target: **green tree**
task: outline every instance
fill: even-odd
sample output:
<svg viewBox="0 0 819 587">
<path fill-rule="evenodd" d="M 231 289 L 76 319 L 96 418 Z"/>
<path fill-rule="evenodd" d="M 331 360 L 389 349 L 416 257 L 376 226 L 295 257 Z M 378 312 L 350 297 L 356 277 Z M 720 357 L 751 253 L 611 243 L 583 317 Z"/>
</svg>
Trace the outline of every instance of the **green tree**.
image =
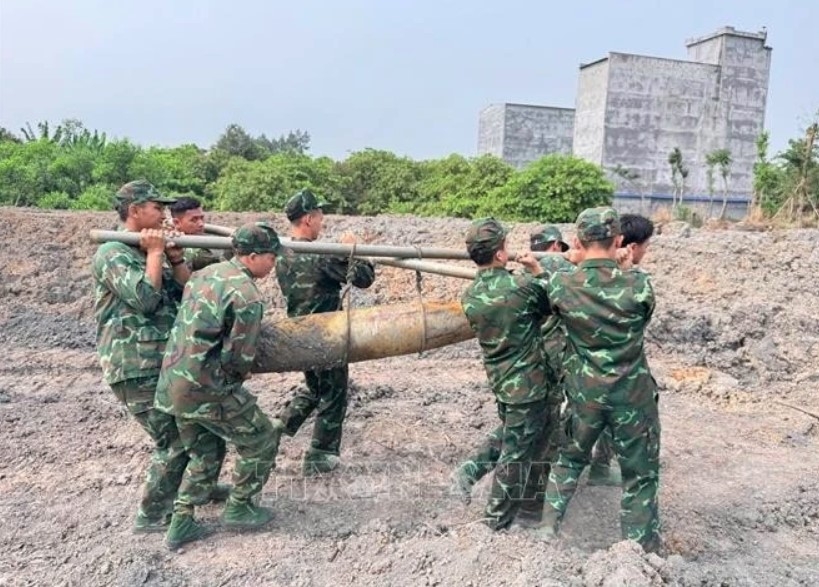
<svg viewBox="0 0 819 587">
<path fill-rule="evenodd" d="M 243 211 L 282 211 L 287 199 L 300 189 L 308 188 L 316 192 L 324 199 L 337 207 L 341 202 L 340 179 L 335 174 L 335 164 L 331 159 L 324 157 L 315 159 L 294 153 L 279 153 L 264 160 L 251 162 L 238 158 L 231 159 L 212 188 L 216 208 L 220 210 Z"/>
<path fill-rule="evenodd" d="M 203 195 L 205 191 L 204 163 L 205 155 L 196 145 L 190 144 L 172 148 L 152 147 L 146 150 L 139 150 L 134 157 L 128 169 L 129 180 L 140 178 L 147 179 L 159 189 L 169 193 Z"/>
<path fill-rule="evenodd" d="M 37 203 L 37 207 L 45 209 L 50 209 L 67 210 L 71 208 L 73 200 L 66 192 L 52 192 L 40 198 Z"/>
<path fill-rule="evenodd" d="M 581 211 L 590 207 L 611 205 L 614 193 L 614 184 L 606 178 L 602 167 L 572 156 L 552 154 L 538 160 L 516 174 L 503 186 L 495 189 L 483 199 L 476 215 L 490 215 L 507 220 L 553 222 L 573 222 Z"/>
<path fill-rule="evenodd" d="M 706 155 L 706 162 L 711 169 L 718 166 L 720 175 L 722 182 L 722 206 L 719 218 L 723 221 L 727 211 L 729 182 L 733 160 L 730 151 L 724 148 L 712 151 Z M 709 218 L 711 215 L 711 208 L 709 203 Z"/>
<path fill-rule="evenodd" d="M 119 186 L 131 180 L 131 169 L 135 159 L 143 150 L 138 146 L 125 139 L 108 142 L 96 158 L 93 173 L 94 183 L 99 183 Z"/>
<path fill-rule="evenodd" d="M 121 184 L 115 186 L 98 183 L 90 187 L 86 190 L 75 200 L 71 204 L 71 210 L 89 210 L 108 211 L 112 210 L 114 202 L 114 194 Z"/>
<path fill-rule="evenodd" d="M 255 139 L 258 146 L 267 154 L 274 154 L 286 152 L 301 154 L 306 154 L 310 147 L 310 133 L 298 129 L 294 131 L 290 131 L 287 135 L 282 135 L 275 139 L 269 139 L 263 134 Z"/>
<path fill-rule="evenodd" d="M 753 185 L 752 208 L 759 206 L 766 215 L 773 215 L 782 203 L 782 187 L 784 176 L 782 169 L 774 164 L 768 159 L 769 141 L 769 131 L 764 131 L 757 137 L 756 144 L 757 156 L 753 168 Z"/>
<path fill-rule="evenodd" d="M 500 159 L 491 155 L 486 155 L 469 160 L 459 155 L 451 155 L 443 159 L 426 162 L 423 177 L 419 184 L 419 200 L 416 206 L 405 206 L 407 210 L 393 210 L 411 212 L 415 214 L 469 218 L 474 217 L 482 202 L 496 189 L 505 185 L 515 173 L 514 168 Z"/>
<path fill-rule="evenodd" d="M 247 133 L 243 127 L 235 123 L 229 125 L 219 138 L 213 147 L 214 150 L 222 151 L 230 155 L 243 158 L 248 161 L 253 161 L 263 159 L 268 153 L 251 135 Z"/>
<path fill-rule="evenodd" d="M 35 206 L 39 199 L 49 192 L 59 191 L 52 164 L 58 155 L 59 146 L 48 139 L 44 138 L 24 143 L 0 142 L 0 204 L 22 206 Z"/>
<path fill-rule="evenodd" d="M 10 142 L 19 143 L 21 142 L 20 138 L 10 131 L 4 127 L 0 127 L 0 142 Z"/>
<path fill-rule="evenodd" d="M 409 202 L 416 202 L 419 198 L 419 184 L 423 176 L 423 166 L 408 158 L 399 156 L 387 151 L 367 149 L 350 154 L 347 159 L 337 165 L 337 172 L 341 181 L 341 199 L 343 203 L 342 213 L 354 214 L 373 215 L 396 209 Z"/>
<path fill-rule="evenodd" d="M 789 221 L 797 221 L 801 227 L 805 212 L 811 211 L 814 216 L 819 220 L 819 144 L 817 140 L 819 133 L 819 122 L 815 122 L 807 127 L 805 138 L 796 140 L 790 140 L 788 149 L 779 155 L 778 159 L 782 162 L 784 178 L 782 189 L 785 202 L 781 205 L 777 215 L 784 213 Z"/>
</svg>

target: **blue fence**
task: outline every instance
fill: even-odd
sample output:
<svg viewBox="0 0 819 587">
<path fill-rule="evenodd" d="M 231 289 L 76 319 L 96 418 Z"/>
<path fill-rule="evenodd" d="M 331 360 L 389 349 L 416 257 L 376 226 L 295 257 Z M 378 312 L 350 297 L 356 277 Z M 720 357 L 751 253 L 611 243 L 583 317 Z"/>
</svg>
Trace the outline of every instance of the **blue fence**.
<svg viewBox="0 0 819 587">
<path fill-rule="evenodd" d="M 670 194 L 648 194 L 644 195 L 632 193 L 616 193 L 614 197 L 614 205 L 621 212 L 636 213 L 648 216 L 664 209 L 670 210 L 674 197 Z M 686 194 L 683 199 L 683 204 L 704 219 L 719 216 L 723 203 L 722 196 L 714 194 L 713 201 L 710 195 Z M 748 214 L 750 203 L 749 197 L 738 195 L 729 195 L 727 199 L 726 217 L 733 220 L 740 220 Z"/>
</svg>

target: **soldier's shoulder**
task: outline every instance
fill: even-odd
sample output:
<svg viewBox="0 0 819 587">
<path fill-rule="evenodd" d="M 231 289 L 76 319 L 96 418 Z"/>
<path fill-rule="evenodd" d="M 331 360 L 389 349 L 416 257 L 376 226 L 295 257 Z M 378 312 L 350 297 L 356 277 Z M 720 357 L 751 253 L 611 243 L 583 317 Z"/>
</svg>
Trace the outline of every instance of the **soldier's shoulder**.
<svg viewBox="0 0 819 587">
<path fill-rule="evenodd" d="M 639 267 L 633 267 L 623 272 L 624 276 L 632 282 L 636 284 L 649 283 L 651 282 L 651 274 Z"/>
<path fill-rule="evenodd" d="M 577 268 L 561 254 L 555 254 L 546 255 L 538 261 L 540 265 L 546 272 L 568 271 L 572 271 Z"/>
<path fill-rule="evenodd" d="M 119 261 L 129 261 L 138 257 L 138 251 L 131 246 L 118 242 L 106 242 L 99 246 L 94 255 L 93 259 L 94 265 L 115 263 Z"/>
</svg>

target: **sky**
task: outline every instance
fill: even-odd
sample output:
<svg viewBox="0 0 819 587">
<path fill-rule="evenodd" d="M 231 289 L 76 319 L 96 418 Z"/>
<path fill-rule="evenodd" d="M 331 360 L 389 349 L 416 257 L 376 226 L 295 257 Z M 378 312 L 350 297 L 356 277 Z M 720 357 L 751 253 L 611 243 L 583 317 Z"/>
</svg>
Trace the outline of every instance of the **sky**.
<svg viewBox="0 0 819 587">
<path fill-rule="evenodd" d="M 476 155 L 479 110 L 490 104 L 508 102 L 574 107 L 579 64 L 603 58 L 611 51 L 686 59 L 685 39 L 706 35 L 725 25 L 754 33 L 766 26 L 773 51 L 766 121 L 774 153 L 796 137 L 819 110 L 819 1 L 810 0 L 591 0 L 570 2 L 475 0 L 239 0 L 215 2 L 207 0 L 0 0 L 0 125 L 16 133 L 27 122 L 79 118 L 87 127 L 146 145 L 213 144 L 228 124 L 239 123 L 252 135 L 278 136 L 296 128 L 311 133 L 311 153 L 340 159 L 366 147 L 385 149 L 421 160 L 451 154 Z"/>
</svg>

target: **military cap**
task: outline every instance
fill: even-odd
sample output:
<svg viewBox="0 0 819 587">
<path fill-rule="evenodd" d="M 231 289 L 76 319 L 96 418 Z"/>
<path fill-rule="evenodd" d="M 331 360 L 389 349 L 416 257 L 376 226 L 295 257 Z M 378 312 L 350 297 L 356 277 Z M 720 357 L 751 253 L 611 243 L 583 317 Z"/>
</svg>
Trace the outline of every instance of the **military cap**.
<svg viewBox="0 0 819 587">
<path fill-rule="evenodd" d="M 274 253 L 278 255 L 282 249 L 282 245 L 276 232 L 267 222 L 256 222 L 242 225 L 233 232 L 232 237 L 232 245 L 235 251 L 240 254 L 260 253 Z"/>
<path fill-rule="evenodd" d="M 162 204 L 172 204 L 176 202 L 175 198 L 164 197 L 160 193 L 152 184 L 145 180 L 136 180 L 124 184 L 117 192 L 115 198 L 115 207 L 124 202 L 131 204 L 140 204 L 148 202 L 156 202 Z"/>
<path fill-rule="evenodd" d="M 474 219 L 466 233 L 466 240 L 467 250 L 470 254 L 482 252 L 493 253 L 498 250 L 508 233 L 501 223 L 493 218 Z"/>
<path fill-rule="evenodd" d="M 548 245 L 553 242 L 558 242 L 562 251 L 565 252 L 571 247 L 563 240 L 561 232 L 555 225 L 544 225 L 539 231 L 535 232 L 530 235 L 530 246 L 533 248 L 540 245 Z"/>
<path fill-rule="evenodd" d="M 320 202 L 315 194 L 311 191 L 307 189 L 303 189 L 290 198 L 287 203 L 284 210 L 289 221 L 293 221 L 314 210 L 324 209 L 328 203 Z"/>
<path fill-rule="evenodd" d="M 621 234 L 619 215 L 612 207 L 598 207 L 584 210 L 577 218 L 576 227 L 577 238 L 584 242 L 590 242 L 603 240 Z"/>
</svg>

